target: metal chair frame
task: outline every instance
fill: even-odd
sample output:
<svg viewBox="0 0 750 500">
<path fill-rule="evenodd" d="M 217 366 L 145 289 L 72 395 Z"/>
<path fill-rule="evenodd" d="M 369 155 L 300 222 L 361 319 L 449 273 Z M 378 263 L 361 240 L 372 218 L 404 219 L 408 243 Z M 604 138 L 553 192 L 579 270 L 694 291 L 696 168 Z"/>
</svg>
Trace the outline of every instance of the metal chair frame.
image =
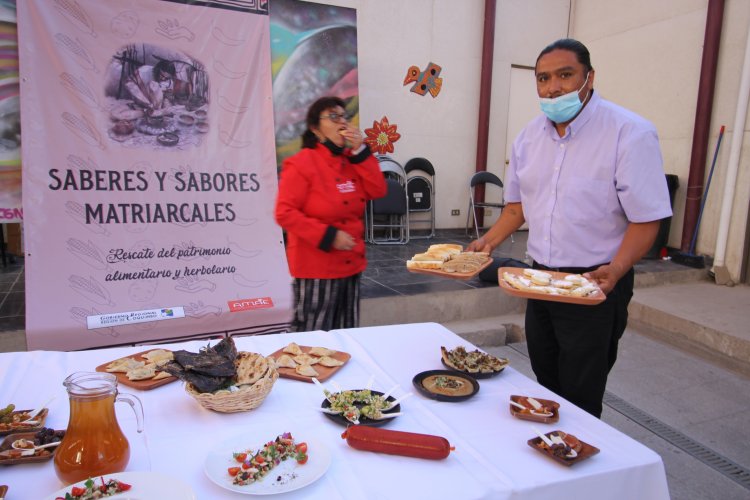
<svg viewBox="0 0 750 500">
<path fill-rule="evenodd" d="M 407 178 L 407 193 L 409 201 L 410 227 L 410 239 L 429 239 L 435 236 L 435 171 L 433 165 L 426 158 L 412 158 L 406 164 L 404 168 Z M 426 235 L 415 236 L 411 234 L 412 227 L 412 223 L 425 223 L 427 221 L 430 225 L 430 232 Z M 416 204 L 421 202 L 421 198 L 426 198 L 430 205 L 426 208 L 413 208 Z M 419 213 L 429 212 L 429 218 L 412 218 L 410 214 L 419 214 Z M 409 176 L 411 172 L 421 172 L 421 174 Z M 414 188 L 419 187 L 419 192 Z M 425 188 L 423 191 L 421 187 Z"/>
<path fill-rule="evenodd" d="M 389 190 L 383 198 L 371 200 L 367 203 L 365 216 L 366 230 L 366 241 L 373 244 L 385 245 L 406 244 L 409 240 L 408 197 L 406 187 L 406 173 L 400 164 L 388 156 L 378 154 L 377 158 Z M 376 236 L 376 230 L 383 230 L 383 237 Z M 381 220 L 376 219 L 379 215 Z"/>
<path fill-rule="evenodd" d="M 486 171 L 481 171 L 473 174 L 470 182 L 469 191 L 469 204 L 466 225 L 466 235 L 469 236 L 469 225 L 472 218 L 473 218 L 475 233 L 477 240 L 480 236 L 476 212 L 478 208 L 482 209 L 487 208 L 497 208 L 501 210 L 506 206 L 503 197 L 503 184 L 497 175 Z M 489 185 L 494 185 L 500 188 L 501 192 L 501 202 L 477 202 L 474 198 L 474 188 L 479 184 Z"/>
</svg>

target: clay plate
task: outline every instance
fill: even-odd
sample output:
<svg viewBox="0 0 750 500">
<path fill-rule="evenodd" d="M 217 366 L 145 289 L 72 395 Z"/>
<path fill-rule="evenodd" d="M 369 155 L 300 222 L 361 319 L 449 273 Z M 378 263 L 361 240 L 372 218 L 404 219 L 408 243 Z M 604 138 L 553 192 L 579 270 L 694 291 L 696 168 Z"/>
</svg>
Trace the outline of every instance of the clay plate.
<svg viewBox="0 0 750 500">
<path fill-rule="evenodd" d="M 171 376 L 157 380 L 150 379 L 140 380 L 129 380 L 125 372 L 112 372 L 112 374 L 116 376 L 119 384 L 125 385 L 140 390 L 149 390 L 175 381 L 178 378 Z M 129 357 L 139 361 L 149 362 L 142 355 L 157 349 L 150 349 L 146 351 L 123 357 Z M 94 369 L 98 372 L 111 373 L 106 371 L 106 367 L 115 360 L 120 358 L 116 358 L 100 365 Z"/>
<path fill-rule="evenodd" d="M 178 117 L 178 121 L 180 125 L 187 126 L 191 126 L 195 123 L 196 119 L 191 115 L 187 114 L 183 114 Z"/>
<path fill-rule="evenodd" d="M 582 447 L 575 458 L 567 459 L 555 455 L 548 449 L 543 446 L 542 440 L 539 436 L 526 441 L 528 445 L 556 461 L 566 466 L 571 466 L 600 452 L 599 449 L 579 439 Z M 555 430 L 544 434 L 549 437 L 550 435 L 562 431 Z"/>
<path fill-rule="evenodd" d="M 12 428 L 8 429 L 0 430 L 0 436 L 5 436 L 13 433 L 37 431 L 43 427 L 49 411 L 49 408 L 44 408 L 33 420 L 40 422 L 33 426 L 15 424 Z M 11 413 L 15 414 L 34 411 L 34 409 L 29 409 L 25 410 L 17 410 Z"/>
<path fill-rule="evenodd" d="M 25 463 L 32 463 L 48 461 L 53 458 L 54 454 L 58 447 L 49 448 L 42 450 L 40 450 L 34 455 L 15 458 L 5 458 L 1 453 L 12 449 L 12 443 L 19 439 L 25 439 L 33 441 L 36 432 L 24 432 L 7 435 L 0 445 L 0 465 L 11 465 Z"/>
<path fill-rule="evenodd" d="M 426 274 L 441 277 L 462 280 L 468 280 L 473 278 L 486 268 L 494 261 L 490 257 L 486 262 L 479 267 L 476 271 L 469 273 L 451 273 L 436 269 L 430 269 L 408 268 L 406 269 L 410 272 L 418 274 Z"/>
<path fill-rule="evenodd" d="M 438 401 L 449 402 L 460 402 L 468 399 L 474 396 L 479 390 L 479 383 L 471 376 L 455 370 L 431 370 L 416 374 L 412 382 L 416 389 L 424 396 Z M 471 384 L 472 388 L 471 393 L 464 395 L 455 396 L 434 392 L 428 389 L 423 383 L 428 377 L 442 375 L 461 379 Z"/>
<path fill-rule="evenodd" d="M 166 132 L 157 136 L 157 141 L 161 144 L 165 146 L 173 146 L 177 145 L 179 141 L 179 137 L 177 134 L 170 132 Z"/>
<path fill-rule="evenodd" d="M 535 399 L 544 406 L 552 409 L 552 416 L 542 416 L 524 412 L 512 404 L 509 404 L 511 415 L 517 418 L 542 423 L 556 423 L 559 419 L 559 403 L 549 400 L 538 398 L 533 398 Z M 523 399 L 526 396 L 515 395 L 511 395 L 510 399 L 515 402 L 527 406 L 519 400 Z"/>
<path fill-rule="evenodd" d="M 607 297 L 599 290 L 585 297 L 576 297 L 550 294 L 542 292 L 528 291 L 520 290 L 513 287 L 502 278 L 505 271 L 519 276 L 523 276 L 523 269 L 512 267 L 502 267 L 498 269 L 498 283 L 501 289 L 507 294 L 523 298 L 559 302 L 582 305 L 596 305 L 604 301 Z M 544 272 L 551 274 L 553 279 L 562 279 L 572 273 L 568 273 L 549 271 L 545 270 Z"/>
<path fill-rule="evenodd" d="M 338 351 L 330 357 L 345 363 L 343 365 L 332 367 L 326 367 L 319 364 L 311 365 L 319 374 L 316 378 L 320 381 L 325 381 L 345 365 L 351 357 L 350 354 L 342 351 Z M 312 383 L 312 377 L 300 375 L 292 368 L 280 367 L 276 367 L 280 377 Z M 269 355 L 276 360 L 284 354 L 289 354 L 282 352 L 285 346 Z M 308 353 L 313 347 L 299 345 L 304 354 Z"/>
</svg>

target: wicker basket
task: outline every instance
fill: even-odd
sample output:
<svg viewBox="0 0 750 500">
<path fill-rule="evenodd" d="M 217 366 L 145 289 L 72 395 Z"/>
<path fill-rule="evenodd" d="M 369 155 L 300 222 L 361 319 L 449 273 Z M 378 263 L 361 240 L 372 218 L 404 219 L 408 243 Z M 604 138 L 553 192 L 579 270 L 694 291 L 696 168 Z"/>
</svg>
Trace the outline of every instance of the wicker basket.
<svg viewBox="0 0 750 500">
<path fill-rule="evenodd" d="M 211 410 L 224 413 L 229 413 L 247 411 L 254 409 L 261 405 L 264 400 L 271 390 L 275 382 L 278 378 L 278 373 L 273 363 L 269 363 L 269 368 L 264 377 L 253 384 L 242 386 L 239 390 L 232 392 L 228 390 L 221 390 L 214 393 L 200 393 L 189 383 L 185 383 L 185 390 L 204 407 Z"/>
</svg>

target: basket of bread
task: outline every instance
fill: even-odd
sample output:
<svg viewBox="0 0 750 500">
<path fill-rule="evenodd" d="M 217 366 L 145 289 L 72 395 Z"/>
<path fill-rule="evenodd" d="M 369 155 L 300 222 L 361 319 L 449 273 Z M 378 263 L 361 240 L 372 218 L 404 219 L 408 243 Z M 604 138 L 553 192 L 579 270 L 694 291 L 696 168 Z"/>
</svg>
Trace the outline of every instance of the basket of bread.
<svg viewBox="0 0 750 500">
<path fill-rule="evenodd" d="M 462 246 L 457 244 L 434 244 L 429 247 L 426 252 L 415 254 L 407 263 L 407 269 L 412 272 L 419 272 L 442 275 L 449 277 L 470 277 L 475 275 L 490 264 L 491 260 L 488 252 L 464 252 Z"/>
<path fill-rule="evenodd" d="M 161 368 L 184 381 L 186 392 L 205 408 L 215 411 L 225 413 L 248 411 L 260 406 L 271 390 L 278 377 L 276 366 L 273 360 L 257 353 L 238 351 L 230 336 L 215 345 L 202 348 L 198 354 L 185 351 L 174 351 L 174 359 Z"/>
</svg>

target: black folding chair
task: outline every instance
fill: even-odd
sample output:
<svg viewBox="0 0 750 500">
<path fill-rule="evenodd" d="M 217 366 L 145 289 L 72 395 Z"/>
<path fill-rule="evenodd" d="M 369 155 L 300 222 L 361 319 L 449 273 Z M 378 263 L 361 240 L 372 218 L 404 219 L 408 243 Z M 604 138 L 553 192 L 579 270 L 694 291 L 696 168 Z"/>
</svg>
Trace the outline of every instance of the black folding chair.
<svg viewBox="0 0 750 500">
<path fill-rule="evenodd" d="M 406 174 L 402 166 L 390 157 L 383 155 L 377 157 L 387 185 L 387 192 L 385 196 L 368 202 L 365 219 L 366 225 L 366 241 L 375 244 L 406 244 L 409 240 L 409 230 L 408 201 L 406 187 Z"/>
<path fill-rule="evenodd" d="M 494 173 L 484 171 L 474 173 L 470 181 L 469 192 L 470 198 L 466 224 L 466 235 L 469 235 L 470 220 L 473 220 L 476 238 L 480 238 L 480 229 L 478 225 L 477 210 L 483 210 L 487 208 L 495 208 L 502 210 L 505 206 L 503 199 L 503 183 Z M 487 195 L 487 185 L 495 185 L 500 191 L 500 202 L 490 202 L 486 201 L 480 202 L 476 201 L 474 197 L 474 190 L 477 185 L 485 185 L 485 198 Z"/>
<path fill-rule="evenodd" d="M 409 160 L 404 167 L 407 177 L 408 208 L 410 216 L 409 228 L 410 232 L 410 239 L 425 239 L 435 237 L 435 171 L 433 165 L 427 159 L 417 157 Z M 429 223 L 429 233 L 425 235 L 414 236 L 414 223 L 421 224 Z M 420 216 L 427 213 L 428 217 Z M 410 177 L 410 173 L 416 173 Z"/>
</svg>

